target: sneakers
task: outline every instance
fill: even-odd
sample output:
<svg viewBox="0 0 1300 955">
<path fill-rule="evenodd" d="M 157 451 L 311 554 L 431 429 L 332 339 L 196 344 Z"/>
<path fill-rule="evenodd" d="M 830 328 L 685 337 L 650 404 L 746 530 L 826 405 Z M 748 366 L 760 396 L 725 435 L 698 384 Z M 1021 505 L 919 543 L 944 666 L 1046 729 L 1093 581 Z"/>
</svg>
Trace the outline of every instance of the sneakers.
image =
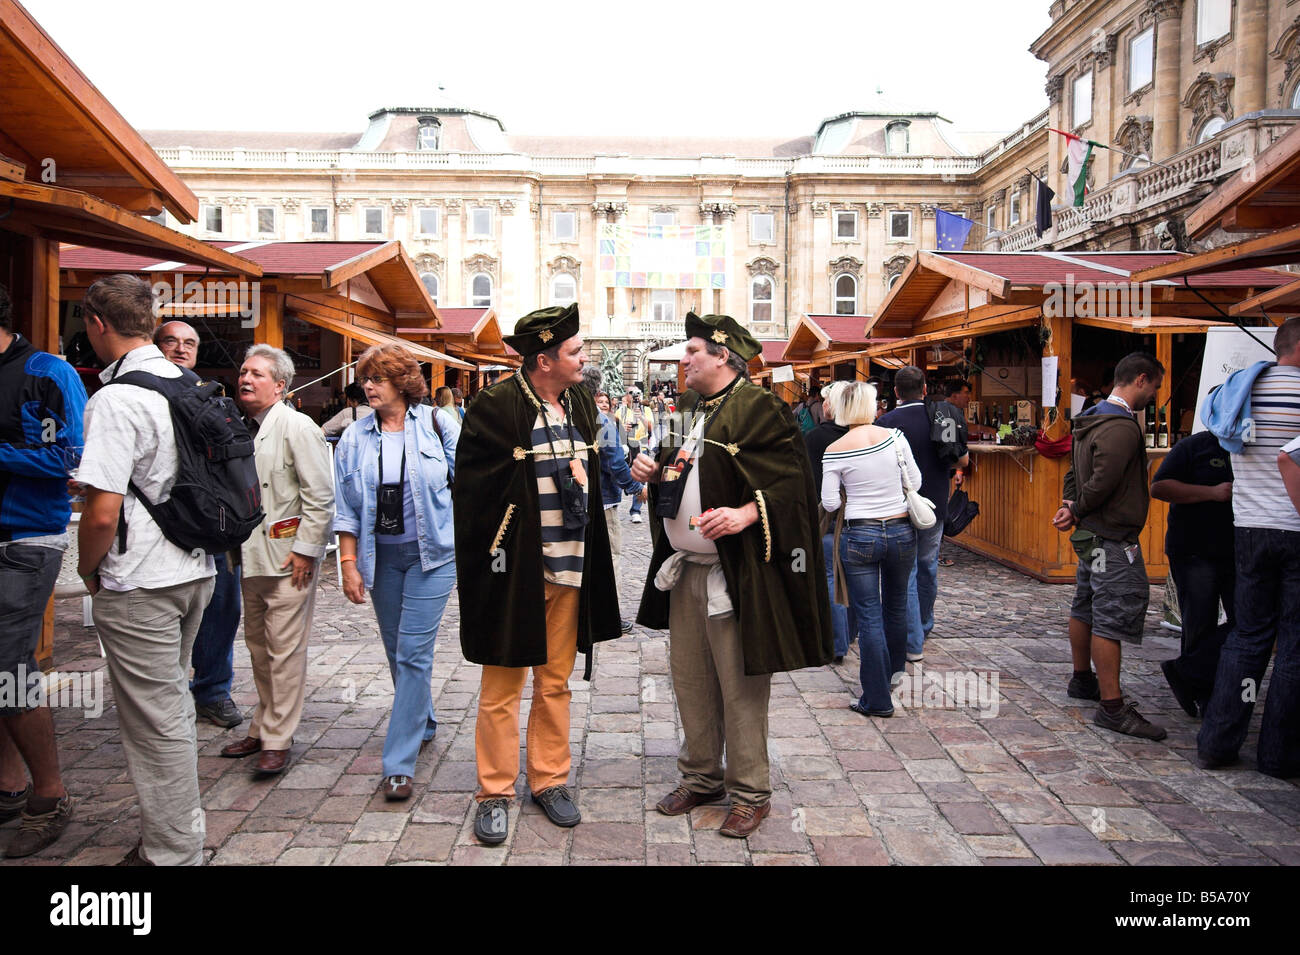
<svg viewBox="0 0 1300 955">
<path fill-rule="evenodd" d="M 0 795 L 0 825 L 18 817 L 22 814 L 32 790 L 30 782 L 24 791 L 19 796 L 8 796 Z"/>
<path fill-rule="evenodd" d="M 557 785 L 533 794 L 534 801 L 538 803 L 553 824 L 566 828 L 576 826 L 581 820 L 581 816 L 566 785 Z"/>
<path fill-rule="evenodd" d="M 621 622 L 620 627 L 622 634 L 628 634 L 632 632 L 635 625 L 633 621 L 626 619 L 622 619 Z"/>
<path fill-rule="evenodd" d="M 24 810 L 19 830 L 5 852 L 6 858 L 20 858 L 32 855 L 51 845 L 62 835 L 73 815 L 75 800 L 70 795 L 66 795 L 59 800 L 54 809 L 42 814 L 33 814 Z"/>
<path fill-rule="evenodd" d="M 382 787 L 385 801 L 403 801 L 409 799 L 412 795 L 413 790 L 411 777 L 403 775 L 393 775 L 385 778 Z"/>
<path fill-rule="evenodd" d="M 1150 722 L 1137 713 L 1135 702 L 1130 701 L 1124 705 L 1118 714 L 1112 715 L 1106 712 L 1105 707 L 1099 706 L 1093 720 L 1094 724 L 1122 734 L 1155 741 L 1164 739 L 1167 735 L 1167 730 Z"/>
<path fill-rule="evenodd" d="M 916 663 L 917 662 L 922 662 L 924 658 L 923 653 L 917 652 L 919 653 L 906 652 L 906 662 Z"/>
<path fill-rule="evenodd" d="M 631 514 L 631 523 L 638 524 L 642 523 L 642 516 L 639 512 Z"/>
<path fill-rule="evenodd" d="M 220 727 L 231 728 L 243 723 L 244 717 L 230 698 L 226 697 L 222 700 L 209 703 L 195 703 L 196 715 Z"/>
<path fill-rule="evenodd" d="M 474 836 L 482 843 L 488 845 L 496 845 L 505 841 L 508 831 L 508 801 L 503 798 L 493 798 L 478 802 L 474 825 Z"/>
<path fill-rule="evenodd" d="M 1161 669 L 1178 704 L 1191 718 L 1199 718 L 1200 714 L 1197 702 L 1190 689 L 1183 680 L 1176 667 L 1176 662 L 1173 658 L 1160 663 Z"/>
<path fill-rule="evenodd" d="M 1086 676 L 1073 676 L 1069 682 L 1067 689 L 1067 695 L 1071 698 L 1094 701 L 1101 701 L 1099 682 L 1095 673 L 1090 670 Z"/>
</svg>

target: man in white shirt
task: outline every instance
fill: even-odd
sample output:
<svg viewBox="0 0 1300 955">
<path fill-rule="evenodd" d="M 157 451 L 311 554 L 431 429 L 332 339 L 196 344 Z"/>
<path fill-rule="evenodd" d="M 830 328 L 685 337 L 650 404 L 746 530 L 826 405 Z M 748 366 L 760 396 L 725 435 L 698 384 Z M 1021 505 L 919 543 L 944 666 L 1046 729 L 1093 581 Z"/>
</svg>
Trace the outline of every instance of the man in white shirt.
<svg viewBox="0 0 1300 955">
<path fill-rule="evenodd" d="M 86 487 L 86 501 L 79 527 L 79 573 L 93 597 L 93 616 L 114 687 L 123 745 L 141 810 L 141 842 L 125 861 L 135 864 L 201 865 L 205 829 L 199 800 L 194 704 L 187 685 L 192 646 L 214 587 L 214 560 L 202 552 L 186 552 L 169 542 L 136 495 L 143 494 L 156 504 L 169 498 L 179 462 L 168 399 L 146 388 L 124 383 L 97 391 L 85 408 L 85 448 L 77 480 Z M 86 332 L 96 353 L 107 365 L 100 377 L 107 384 L 120 374 L 137 371 L 163 378 L 178 378 L 182 372 L 150 342 L 154 327 L 150 286 L 132 275 L 112 275 L 92 284 L 84 300 Z"/>
</svg>

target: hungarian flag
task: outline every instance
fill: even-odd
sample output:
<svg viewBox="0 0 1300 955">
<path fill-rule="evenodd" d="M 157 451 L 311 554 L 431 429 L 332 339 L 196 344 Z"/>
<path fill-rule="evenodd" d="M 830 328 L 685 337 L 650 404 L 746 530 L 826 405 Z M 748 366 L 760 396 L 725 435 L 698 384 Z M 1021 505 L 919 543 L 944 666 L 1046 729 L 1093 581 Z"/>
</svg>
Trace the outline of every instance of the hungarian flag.
<svg viewBox="0 0 1300 955">
<path fill-rule="evenodd" d="M 1072 206 L 1083 207 L 1086 195 L 1086 179 L 1094 145 L 1092 141 L 1071 136 L 1067 144 L 1068 167 L 1068 180 L 1072 198 Z"/>
</svg>

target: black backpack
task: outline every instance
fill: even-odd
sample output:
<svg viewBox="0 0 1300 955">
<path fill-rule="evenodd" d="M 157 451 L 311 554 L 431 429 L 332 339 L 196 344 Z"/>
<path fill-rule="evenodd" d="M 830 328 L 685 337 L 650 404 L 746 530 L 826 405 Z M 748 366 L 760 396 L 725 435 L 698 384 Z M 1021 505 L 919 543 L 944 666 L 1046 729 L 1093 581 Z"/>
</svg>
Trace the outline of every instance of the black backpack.
<svg viewBox="0 0 1300 955">
<path fill-rule="evenodd" d="M 926 399 L 924 403 L 930 427 L 930 439 L 940 463 L 947 468 L 956 467 L 956 463 L 967 453 L 966 435 L 967 431 L 961 411 L 947 401 L 934 402 Z"/>
<path fill-rule="evenodd" d="M 168 500 L 154 505 L 132 482 L 129 489 L 144 506 L 167 540 L 184 551 L 205 551 L 212 554 L 237 550 L 263 521 L 259 481 L 255 466 L 253 441 L 233 401 L 225 396 L 221 382 L 204 380 L 188 369 L 182 368 L 178 378 L 163 378 L 144 372 L 129 372 L 108 382 L 136 385 L 162 394 L 169 403 L 178 456 L 177 476 Z M 119 553 L 126 548 L 126 524 L 123 516 L 119 521 L 118 541 Z"/>
</svg>

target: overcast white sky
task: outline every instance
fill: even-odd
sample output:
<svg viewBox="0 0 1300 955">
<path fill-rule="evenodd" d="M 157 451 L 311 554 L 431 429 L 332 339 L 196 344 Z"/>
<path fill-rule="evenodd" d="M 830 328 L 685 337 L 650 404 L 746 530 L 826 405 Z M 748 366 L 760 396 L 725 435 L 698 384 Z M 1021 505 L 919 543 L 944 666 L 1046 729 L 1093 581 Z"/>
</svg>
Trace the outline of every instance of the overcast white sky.
<svg viewBox="0 0 1300 955">
<path fill-rule="evenodd" d="M 812 134 L 822 118 L 847 110 L 870 108 L 878 87 L 897 105 L 937 111 L 962 130 L 1010 130 L 1045 108 L 1045 66 L 1026 49 L 1049 24 L 1049 0 L 903 0 L 792 0 L 786 3 L 703 0 L 568 0 L 551 4 L 516 0 L 379 0 L 301 3 L 278 0 L 21 0 L 41 25 L 136 128 L 362 131 L 368 113 L 384 105 L 433 106 L 438 85 L 463 104 L 499 115 L 509 132 L 586 134 L 751 135 Z"/>
</svg>

